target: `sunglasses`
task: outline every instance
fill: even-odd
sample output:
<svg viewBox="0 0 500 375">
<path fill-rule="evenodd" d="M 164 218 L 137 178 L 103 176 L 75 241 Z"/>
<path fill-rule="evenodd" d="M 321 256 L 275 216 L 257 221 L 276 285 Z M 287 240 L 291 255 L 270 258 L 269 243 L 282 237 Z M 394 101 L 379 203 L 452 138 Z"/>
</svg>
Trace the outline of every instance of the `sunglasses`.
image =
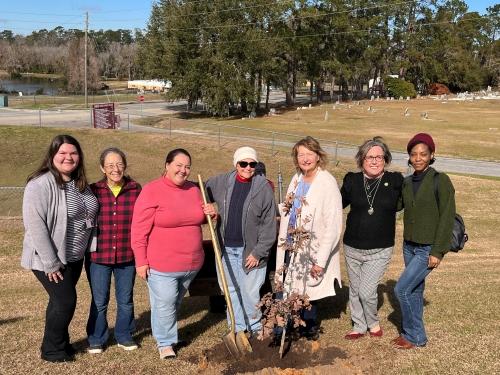
<svg viewBox="0 0 500 375">
<path fill-rule="evenodd" d="M 237 163 L 239 164 L 241 168 L 246 168 L 248 166 L 252 167 L 250 168 L 255 168 L 257 164 L 257 162 L 251 162 L 241 161 Z"/>
</svg>

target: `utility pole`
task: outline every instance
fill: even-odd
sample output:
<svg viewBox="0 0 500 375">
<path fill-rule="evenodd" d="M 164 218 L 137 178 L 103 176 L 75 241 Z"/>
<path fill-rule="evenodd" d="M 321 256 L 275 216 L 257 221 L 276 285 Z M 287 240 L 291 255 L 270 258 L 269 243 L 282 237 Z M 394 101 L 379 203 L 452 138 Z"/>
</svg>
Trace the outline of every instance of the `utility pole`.
<svg viewBox="0 0 500 375">
<path fill-rule="evenodd" d="M 86 12 L 85 25 L 85 39 L 84 44 L 85 42 L 84 51 L 84 86 L 85 104 L 85 108 L 88 108 L 88 104 L 87 85 L 87 48 L 88 40 L 87 42 L 88 34 L 88 11 Z"/>
</svg>

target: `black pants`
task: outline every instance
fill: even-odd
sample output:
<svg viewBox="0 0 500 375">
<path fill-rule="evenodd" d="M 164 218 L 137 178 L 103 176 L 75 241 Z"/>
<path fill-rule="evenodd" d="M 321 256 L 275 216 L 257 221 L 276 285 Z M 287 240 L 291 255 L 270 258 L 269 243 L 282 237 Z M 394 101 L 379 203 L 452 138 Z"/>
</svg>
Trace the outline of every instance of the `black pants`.
<svg viewBox="0 0 500 375">
<path fill-rule="evenodd" d="M 37 270 L 33 270 L 34 274 L 48 293 L 49 299 L 46 311 L 46 317 L 44 335 L 41 348 L 41 354 L 42 358 L 50 361 L 67 358 L 70 345 L 68 328 L 74 314 L 77 302 L 76 285 L 81 274 L 83 264 L 83 260 L 75 262 L 69 262 L 61 272 L 63 276 L 63 280 L 56 283 L 50 281 L 45 273 Z"/>
</svg>

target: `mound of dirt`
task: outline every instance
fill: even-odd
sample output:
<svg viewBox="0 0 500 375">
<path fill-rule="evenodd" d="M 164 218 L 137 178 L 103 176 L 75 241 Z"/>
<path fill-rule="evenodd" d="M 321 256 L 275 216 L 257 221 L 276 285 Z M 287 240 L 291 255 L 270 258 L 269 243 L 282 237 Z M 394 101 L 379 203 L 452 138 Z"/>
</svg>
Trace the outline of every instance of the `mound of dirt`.
<svg viewBox="0 0 500 375">
<path fill-rule="evenodd" d="M 197 358 L 190 358 L 191 362 L 197 364 L 200 374 L 210 374 L 221 373 L 225 375 L 240 374 L 282 375 L 315 374 L 330 374 L 333 369 L 332 364 L 336 363 L 335 374 L 357 374 L 361 372 L 347 360 L 347 354 L 339 348 L 334 346 L 328 346 L 320 340 L 316 341 L 308 341 L 303 338 L 285 343 L 286 352 L 283 358 L 279 359 L 279 347 L 270 338 L 263 341 L 250 339 L 254 351 L 238 358 L 231 356 L 222 342 L 214 347 L 205 351 Z M 310 371 L 313 367 L 315 372 Z"/>
<path fill-rule="evenodd" d="M 446 85 L 439 83 L 434 83 L 430 85 L 429 90 L 429 94 L 432 95 L 440 95 L 449 94 L 451 93 L 449 89 Z"/>
</svg>

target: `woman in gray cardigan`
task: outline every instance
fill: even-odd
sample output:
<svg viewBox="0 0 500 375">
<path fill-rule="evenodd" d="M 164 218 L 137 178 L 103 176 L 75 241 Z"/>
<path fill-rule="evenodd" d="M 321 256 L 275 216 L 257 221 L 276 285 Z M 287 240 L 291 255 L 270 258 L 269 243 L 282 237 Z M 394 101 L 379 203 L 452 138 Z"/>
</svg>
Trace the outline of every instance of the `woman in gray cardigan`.
<svg viewBox="0 0 500 375">
<path fill-rule="evenodd" d="M 247 331 L 254 334 L 261 329 L 261 311 L 255 307 L 260 299 L 260 289 L 265 280 L 266 270 L 269 252 L 276 239 L 276 223 L 275 219 L 276 211 L 273 189 L 264 176 L 255 174 L 255 169 L 258 161 L 256 151 L 249 147 L 240 147 L 234 154 L 233 163 L 237 170 L 208 179 L 206 186 L 211 201 L 217 203 L 220 219 L 217 226 L 219 239 L 222 247 L 224 267 L 235 315 L 236 332 Z"/>
<path fill-rule="evenodd" d="M 23 219 L 25 230 L 21 263 L 23 267 L 32 271 L 48 294 L 49 300 L 46 312 L 45 330 L 41 348 L 41 359 L 52 362 L 61 362 L 73 360 L 74 351 L 70 344 L 68 328 L 76 307 L 76 285 L 82 270 L 84 255 L 90 241 L 98 209 L 98 203 L 88 186 L 84 168 L 83 153 L 77 140 L 69 135 L 59 135 L 54 138 L 40 167 L 29 176 L 23 199 Z"/>
</svg>

